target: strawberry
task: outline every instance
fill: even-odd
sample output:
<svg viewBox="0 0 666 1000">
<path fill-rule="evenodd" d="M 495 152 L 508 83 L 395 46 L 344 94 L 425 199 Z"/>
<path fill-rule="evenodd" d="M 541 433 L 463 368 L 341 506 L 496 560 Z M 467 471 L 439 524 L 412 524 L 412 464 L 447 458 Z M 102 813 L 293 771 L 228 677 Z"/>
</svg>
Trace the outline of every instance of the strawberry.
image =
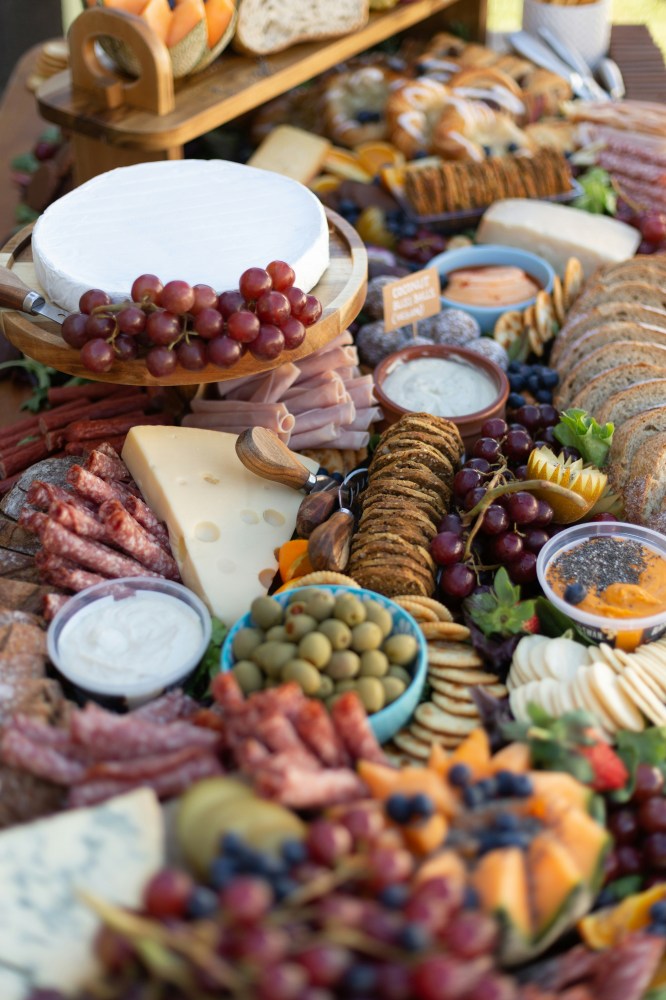
<svg viewBox="0 0 666 1000">
<path fill-rule="evenodd" d="M 601 740 L 590 745 L 577 747 L 578 753 L 587 759 L 592 768 L 593 774 L 592 786 L 595 791 L 602 792 L 618 790 L 625 786 L 629 778 L 629 773 L 623 761 L 608 744 Z"/>
<path fill-rule="evenodd" d="M 540 623 L 537 615 L 535 613 L 531 618 L 526 621 L 522 622 L 522 631 L 528 633 L 535 634 L 540 632 Z"/>
</svg>

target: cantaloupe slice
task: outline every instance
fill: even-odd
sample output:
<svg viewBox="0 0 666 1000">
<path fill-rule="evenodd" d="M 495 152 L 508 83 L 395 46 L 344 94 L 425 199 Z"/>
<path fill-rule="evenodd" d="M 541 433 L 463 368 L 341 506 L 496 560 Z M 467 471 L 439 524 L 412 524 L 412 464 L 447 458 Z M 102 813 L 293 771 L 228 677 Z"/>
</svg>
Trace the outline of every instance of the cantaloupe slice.
<svg viewBox="0 0 666 1000">
<path fill-rule="evenodd" d="M 567 848 L 552 833 L 544 831 L 533 838 L 528 849 L 527 860 L 529 875 L 530 897 L 533 915 L 533 930 L 535 938 L 541 938 L 561 916 L 565 910 L 573 893 L 583 887 L 583 875 Z"/>
<path fill-rule="evenodd" d="M 99 5 L 113 9 L 120 10 L 133 15 L 140 16 L 146 4 L 146 0 L 100 0 Z M 88 0 L 88 6 L 95 6 L 98 0 Z"/>
<path fill-rule="evenodd" d="M 442 813 L 436 813 L 419 824 L 403 826 L 403 835 L 408 846 L 414 853 L 423 856 L 427 855 L 441 848 L 448 831 L 448 824 Z"/>
<path fill-rule="evenodd" d="M 520 848 L 505 848 L 500 850 L 491 851 L 482 856 L 472 876 L 472 884 L 479 896 L 483 909 L 488 913 L 496 916 L 512 937 L 517 936 L 526 942 L 530 940 L 532 929 L 532 919 L 529 900 L 528 877 L 525 856 Z"/>
<path fill-rule="evenodd" d="M 357 765 L 358 774 L 368 786 L 373 796 L 383 800 L 396 793 L 411 795 L 423 793 L 429 796 L 433 801 L 437 811 L 448 817 L 454 816 L 458 809 L 454 794 L 448 786 L 438 775 L 426 768 L 408 767 L 398 769 L 362 760 Z"/>
<path fill-rule="evenodd" d="M 172 18 L 172 12 L 167 0 L 149 0 L 145 4 L 141 12 L 142 19 L 148 23 L 158 37 L 166 44 L 170 30 Z"/>
<path fill-rule="evenodd" d="M 235 0 L 206 0 L 205 5 L 205 12 L 207 24 L 208 40 L 208 45 L 209 49 L 213 49 L 220 40 L 231 23 L 235 13 L 236 5 Z"/>
<path fill-rule="evenodd" d="M 470 769 L 474 780 L 479 780 L 488 775 L 488 768 L 491 757 L 489 740 L 485 729 L 479 727 L 471 732 L 466 738 L 454 751 L 448 759 L 448 766 L 449 770 L 456 764 L 466 764 Z"/>
<path fill-rule="evenodd" d="M 506 770 L 515 773 L 526 773 L 529 769 L 531 765 L 531 756 L 529 746 L 525 743 L 512 743 L 495 753 L 491 759 L 489 765 L 489 773 L 495 776 L 499 771 Z"/>
<path fill-rule="evenodd" d="M 567 850 L 588 884 L 595 887 L 602 872 L 602 862 L 611 842 L 608 832 L 587 813 L 580 809 L 570 808 L 562 811 L 555 824 L 552 828 L 560 842 Z"/>
<path fill-rule="evenodd" d="M 529 773 L 535 796 L 543 799 L 547 803 L 549 799 L 556 798 L 566 800 L 570 806 L 587 811 L 592 797 L 591 790 L 569 774 L 561 772 L 534 771 Z"/>
<path fill-rule="evenodd" d="M 171 49 L 175 47 L 189 36 L 191 32 L 195 31 L 200 23 L 206 21 L 206 15 L 203 0 L 179 0 L 173 10 L 166 40 L 167 46 Z"/>
<path fill-rule="evenodd" d="M 177 0 L 177 4 L 172 13 L 172 17 L 167 37 L 167 43 L 173 66 L 174 78 L 180 78 L 192 72 L 208 52 L 207 39 L 207 28 L 203 0 Z"/>
<path fill-rule="evenodd" d="M 460 854 L 451 850 L 444 850 L 427 859 L 419 868 L 415 875 L 415 881 L 419 883 L 438 878 L 448 879 L 460 894 L 466 888 L 468 879 L 466 866 Z"/>
</svg>

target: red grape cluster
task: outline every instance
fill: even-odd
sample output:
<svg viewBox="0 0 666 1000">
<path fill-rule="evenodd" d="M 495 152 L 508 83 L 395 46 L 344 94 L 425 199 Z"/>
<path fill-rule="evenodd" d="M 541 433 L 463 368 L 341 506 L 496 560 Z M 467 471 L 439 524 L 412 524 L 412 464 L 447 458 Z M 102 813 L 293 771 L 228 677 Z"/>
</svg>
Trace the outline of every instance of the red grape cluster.
<svg viewBox="0 0 666 1000">
<path fill-rule="evenodd" d="M 149 372 L 156 377 L 170 375 L 178 365 L 190 371 L 199 371 L 209 363 L 224 368 L 232 367 L 248 349 L 257 360 L 274 360 L 285 350 L 293 350 L 303 343 L 307 327 L 318 321 L 322 314 L 321 302 L 294 285 L 295 275 L 290 265 L 281 261 L 273 261 L 265 268 L 251 267 L 241 275 L 238 290 L 217 293 L 211 286 L 204 284 L 191 285 L 184 281 L 173 280 L 164 285 L 156 275 L 145 274 L 134 280 L 131 291 L 131 301 L 113 305 L 107 293 L 98 289 L 89 290 L 80 297 L 79 312 L 67 316 L 62 327 L 62 335 L 67 344 L 80 351 L 84 367 L 95 373 L 109 372 L 116 361 L 131 361 L 143 355 Z"/>
<path fill-rule="evenodd" d="M 644 877 L 644 888 L 666 881 L 666 798 L 664 794 L 664 778 L 659 770 L 646 764 L 640 764 L 637 769 L 633 796 L 629 802 L 620 806 L 611 805 L 607 823 L 608 828 L 614 839 L 614 848 L 607 857 L 605 866 L 606 882 L 611 882 L 618 878 L 639 875 Z"/>
<path fill-rule="evenodd" d="M 480 567 L 492 568 L 505 564 L 514 583 L 525 584 L 535 582 L 537 554 L 549 538 L 547 529 L 553 517 L 552 507 L 524 489 L 499 495 L 480 515 L 480 523 L 466 524 L 466 515 L 485 499 L 488 490 L 526 479 L 528 456 L 535 447 L 556 444 L 552 429 L 560 417 L 553 405 L 522 405 L 514 414 L 515 422 L 509 423 L 500 418 L 492 418 L 486 421 L 468 459 L 455 476 L 453 483 L 454 499 L 459 512 L 445 515 L 431 544 L 431 555 L 440 568 L 439 587 L 443 595 L 458 600 L 468 597 L 477 586 Z M 475 529 L 472 545 L 468 545 L 470 529 Z"/>
<path fill-rule="evenodd" d="M 627 223 L 639 230 L 642 239 L 637 252 L 643 254 L 661 253 L 666 252 L 666 213 L 655 209 L 636 211 L 635 207 L 629 205 L 620 199 L 616 211 L 616 216 L 619 220 Z"/>
</svg>

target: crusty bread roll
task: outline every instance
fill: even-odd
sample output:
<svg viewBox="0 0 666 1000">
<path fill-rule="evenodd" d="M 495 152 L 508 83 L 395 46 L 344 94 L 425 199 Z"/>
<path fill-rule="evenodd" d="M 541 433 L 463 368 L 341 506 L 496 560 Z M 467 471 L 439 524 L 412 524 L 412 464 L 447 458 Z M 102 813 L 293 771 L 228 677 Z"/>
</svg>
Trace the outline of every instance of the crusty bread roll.
<svg viewBox="0 0 666 1000">
<path fill-rule="evenodd" d="M 266 55 L 281 51 L 299 42 L 313 41 L 351 33 L 360 29 L 367 23 L 369 14 L 369 0 L 336 0 L 335 4 L 326 0 L 247 0 L 243 0 L 240 6 L 237 26 L 233 44 L 237 50 L 249 55 Z"/>
</svg>

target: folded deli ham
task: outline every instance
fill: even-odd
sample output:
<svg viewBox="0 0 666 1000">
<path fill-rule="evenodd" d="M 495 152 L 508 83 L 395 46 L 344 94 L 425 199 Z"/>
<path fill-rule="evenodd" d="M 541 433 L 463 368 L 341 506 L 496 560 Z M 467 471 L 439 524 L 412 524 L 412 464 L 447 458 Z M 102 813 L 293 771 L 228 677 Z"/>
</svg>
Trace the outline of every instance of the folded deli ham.
<svg viewBox="0 0 666 1000">
<path fill-rule="evenodd" d="M 191 413 L 184 418 L 183 425 L 239 433 L 249 426 L 262 426 L 271 430 L 294 450 L 317 448 L 361 449 L 368 446 L 370 425 L 382 417 L 374 396 L 372 376 L 361 376 L 358 366 L 358 355 L 349 331 L 345 331 L 321 350 L 301 361 L 286 364 L 268 374 L 226 381 L 217 385 L 218 399 L 192 399 Z"/>
</svg>

